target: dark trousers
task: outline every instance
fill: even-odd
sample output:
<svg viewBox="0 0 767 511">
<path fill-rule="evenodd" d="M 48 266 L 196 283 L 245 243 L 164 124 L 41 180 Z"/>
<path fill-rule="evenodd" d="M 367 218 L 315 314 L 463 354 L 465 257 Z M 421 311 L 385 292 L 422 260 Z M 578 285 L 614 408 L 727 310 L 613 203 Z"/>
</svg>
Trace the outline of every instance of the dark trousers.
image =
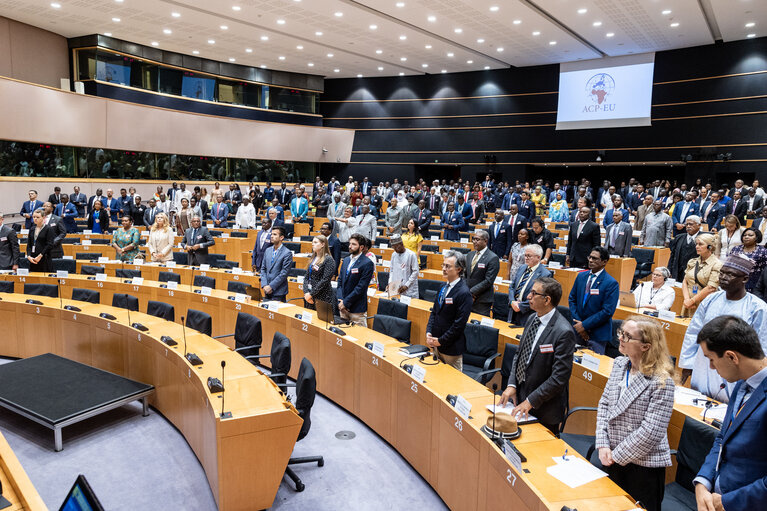
<svg viewBox="0 0 767 511">
<path fill-rule="evenodd" d="M 492 303 L 490 302 L 482 303 L 484 302 L 474 302 L 472 308 L 472 312 L 486 316 L 490 318 L 490 312 Z"/>
<path fill-rule="evenodd" d="M 649 511 L 660 511 L 665 489 L 665 467 L 650 468 L 629 463 L 625 467 L 615 463 L 605 469 L 611 479 L 623 489 L 635 500 L 639 502 Z"/>
<path fill-rule="evenodd" d="M 589 340 L 589 348 L 596 353 L 601 354 L 605 354 L 607 343 L 607 341 L 601 341 Z M 581 340 L 583 339 L 578 339 Z"/>
</svg>

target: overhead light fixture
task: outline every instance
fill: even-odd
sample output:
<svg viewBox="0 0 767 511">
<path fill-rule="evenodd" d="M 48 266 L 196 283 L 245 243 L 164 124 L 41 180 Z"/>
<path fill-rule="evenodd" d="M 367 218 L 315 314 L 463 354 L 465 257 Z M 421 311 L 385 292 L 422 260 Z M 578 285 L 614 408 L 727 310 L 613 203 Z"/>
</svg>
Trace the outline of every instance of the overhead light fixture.
<svg viewBox="0 0 767 511">
<path fill-rule="evenodd" d="M 447 70 L 446 69 L 442 69 L 441 72 L 443 74 L 447 73 Z"/>
<path fill-rule="evenodd" d="M 679 23 L 677 22 L 673 22 L 675 23 L 671 23 L 670 26 L 671 28 L 675 28 L 679 26 Z"/>
<path fill-rule="evenodd" d="M 340 71 L 340 69 L 337 69 L 337 68 L 332 71 L 335 73 L 339 73 Z"/>
<path fill-rule="evenodd" d="M 233 7 L 232 5 L 232 10 L 236 11 L 240 11 L 242 7 L 235 5 Z"/>
<path fill-rule="evenodd" d="M 54 2 L 49 5 L 53 8 L 56 9 L 57 9 L 61 8 L 61 4 Z"/>
<path fill-rule="evenodd" d="M 228 60 L 231 62 L 236 62 L 236 59 L 234 58 L 229 58 Z"/>
<path fill-rule="evenodd" d="M 228 26 L 226 25 L 221 25 L 220 28 L 222 30 L 228 30 Z"/>
<path fill-rule="evenodd" d="M 310 62 L 306 65 L 308 65 L 308 67 L 314 67 L 314 63 Z"/>
<path fill-rule="evenodd" d="M 374 52 L 377 54 L 381 54 L 383 53 L 382 50 L 379 49 Z"/>
<path fill-rule="evenodd" d="M 328 52 L 327 57 L 330 58 L 334 57 L 334 54 L 333 53 L 329 53 Z"/>
<path fill-rule="evenodd" d="M 287 58 L 284 56 L 279 56 L 278 59 L 283 61 Z"/>
<path fill-rule="evenodd" d="M 380 65 L 377 69 L 379 70 L 377 71 L 382 71 L 385 69 L 381 66 Z"/>
<path fill-rule="evenodd" d="M 425 44 L 425 49 L 432 49 L 432 45 L 428 44 L 426 46 Z"/>
<path fill-rule="evenodd" d="M 334 13 L 335 17 L 339 17 L 339 18 L 343 16 L 343 12 L 338 11 Z"/>
<path fill-rule="evenodd" d="M 369 29 L 374 30 L 375 30 L 379 27 L 378 26 L 374 24 L 370 24 L 372 25 L 369 25 Z"/>
<path fill-rule="evenodd" d="M 467 60 L 466 63 L 469 64 L 473 64 L 473 60 Z"/>
<path fill-rule="evenodd" d="M 447 55 L 447 57 L 454 57 L 454 53 L 452 52 L 448 52 Z"/>
<path fill-rule="evenodd" d="M 396 7 L 401 8 L 405 7 L 405 3 L 403 2 L 397 2 L 396 5 Z"/>
<path fill-rule="evenodd" d="M 276 23 L 282 25 L 286 24 L 286 21 L 283 19 L 279 19 L 275 22 L 278 22 Z"/>
<path fill-rule="evenodd" d="M 251 48 L 247 48 L 245 49 L 246 53 L 252 53 L 253 50 Z"/>
<path fill-rule="evenodd" d="M 424 63 L 420 66 L 422 66 L 422 68 L 428 68 L 428 64 Z"/>
<path fill-rule="evenodd" d="M 513 24 L 516 25 L 522 24 L 521 23 L 522 21 L 518 19 L 514 19 L 516 20 L 513 20 Z"/>
<path fill-rule="evenodd" d="M 150 45 L 155 46 L 159 46 L 159 42 L 155 41 L 154 41 L 150 43 L 152 44 Z"/>
<path fill-rule="evenodd" d="M 195 55 L 199 55 L 200 52 L 198 50 L 194 50 L 191 52 Z"/>
<path fill-rule="evenodd" d="M 168 35 L 172 34 L 172 30 L 168 29 L 164 29 L 163 32 L 164 34 Z"/>
<path fill-rule="evenodd" d="M 264 64 L 262 64 L 261 66 L 260 64 L 260 68 L 265 69 L 268 67 Z"/>
<path fill-rule="evenodd" d="M 357 74 L 357 78 L 361 78 L 364 76 L 361 74 Z"/>
<path fill-rule="evenodd" d="M 538 36 L 542 33 L 539 31 L 533 31 L 532 34 L 534 36 Z"/>
<path fill-rule="evenodd" d="M 263 41 L 268 41 L 269 39 L 269 37 L 265 35 L 264 35 L 259 38 Z"/>
<path fill-rule="evenodd" d="M 612 32 L 610 32 L 606 34 L 606 37 L 610 38 L 614 36 L 615 34 Z"/>
<path fill-rule="evenodd" d="M 553 46 L 557 44 L 557 41 L 551 41 L 550 40 L 549 45 Z"/>
<path fill-rule="evenodd" d="M 403 72 L 399 72 L 399 76 L 404 76 L 405 73 Z"/>
<path fill-rule="evenodd" d="M 324 33 L 320 31 L 316 31 L 315 34 L 315 36 L 322 36 L 323 34 Z"/>
<path fill-rule="evenodd" d="M 499 11 L 499 6 L 495 5 L 494 5 L 489 8 L 489 9 L 491 12 L 495 12 Z"/>
<path fill-rule="evenodd" d="M 296 48 L 298 50 L 303 50 L 303 46 L 301 45 L 297 45 Z"/>
<path fill-rule="evenodd" d="M 747 34 L 746 38 L 755 38 L 756 36 L 756 34 L 755 33 L 754 33 Z"/>
<path fill-rule="evenodd" d="M 171 16 L 175 18 L 178 18 L 182 15 L 178 12 L 173 12 L 172 11 Z"/>
<path fill-rule="evenodd" d="M 405 35 L 400 35 L 399 38 L 401 40 L 406 40 L 407 38 L 407 36 Z"/>
<path fill-rule="evenodd" d="M 495 50 L 498 52 L 503 52 L 504 50 L 504 48 L 503 47 L 499 47 Z"/>
<path fill-rule="evenodd" d="M 461 34 L 462 32 L 462 28 L 455 28 L 454 31 L 457 34 Z"/>
<path fill-rule="evenodd" d="M 110 32 L 106 32 L 105 31 L 104 36 L 111 37 L 112 35 L 112 33 Z"/>
<path fill-rule="evenodd" d="M 489 70 L 490 68 L 490 66 L 484 66 L 484 70 Z"/>
<path fill-rule="evenodd" d="M 600 27 L 602 24 L 602 22 L 600 21 L 595 21 L 594 23 L 593 21 L 593 26 L 596 27 Z"/>
<path fill-rule="evenodd" d="M 402 57 L 399 59 L 403 62 L 407 61 L 407 57 Z"/>
<path fill-rule="evenodd" d="M 662 15 L 668 15 L 672 13 L 672 11 L 668 9 L 662 11 Z"/>
<path fill-rule="evenodd" d="M 207 42 L 212 45 L 213 44 L 215 44 L 215 40 L 211 39 L 210 38 Z"/>
<path fill-rule="evenodd" d="M 430 22 L 436 22 L 436 16 L 431 15 L 427 17 L 427 20 Z"/>
<path fill-rule="evenodd" d="M 578 9 L 577 12 L 579 14 L 584 14 L 588 12 L 588 9 L 584 8 L 580 8 L 582 9 Z"/>
<path fill-rule="evenodd" d="M 478 38 L 480 39 L 477 39 L 477 43 L 479 44 L 483 44 L 485 41 L 486 40 L 482 38 Z"/>
<path fill-rule="evenodd" d="M 121 19 L 117 17 L 113 17 L 112 20 L 113 22 L 118 23 L 122 20 Z"/>
<path fill-rule="evenodd" d="M 755 26 L 755 23 L 753 22 L 749 22 L 745 24 L 746 29 L 747 28 L 751 28 Z"/>
</svg>

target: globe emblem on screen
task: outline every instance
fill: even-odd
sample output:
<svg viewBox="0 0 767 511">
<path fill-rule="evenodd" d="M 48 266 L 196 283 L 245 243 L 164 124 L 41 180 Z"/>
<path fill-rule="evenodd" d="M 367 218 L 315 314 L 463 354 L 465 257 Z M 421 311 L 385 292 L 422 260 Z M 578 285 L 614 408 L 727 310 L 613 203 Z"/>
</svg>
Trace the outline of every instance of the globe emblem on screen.
<svg viewBox="0 0 767 511">
<path fill-rule="evenodd" d="M 586 86 L 586 93 L 593 103 L 600 105 L 604 103 L 607 97 L 611 95 L 615 88 L 615 82 L 611 75 L 604 73 L 599 73 L 588 79 Z"/>
</svg>

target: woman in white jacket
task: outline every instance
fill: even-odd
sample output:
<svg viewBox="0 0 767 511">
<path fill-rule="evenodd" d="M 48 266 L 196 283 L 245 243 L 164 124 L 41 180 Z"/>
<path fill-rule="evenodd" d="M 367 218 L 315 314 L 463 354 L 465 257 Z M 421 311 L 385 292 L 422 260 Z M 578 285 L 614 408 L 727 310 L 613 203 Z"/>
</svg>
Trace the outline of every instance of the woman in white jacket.
<svg viewBox="0 0 767 511">
<path fill-rule="evenodd" d="M 147 248 L 151 256 L 151 261 L 156 262 L 161 262 L 168 261 L 173 259 L 172 251 L 175 239 L 175 234 L 165 213 L 158 213 L 155 218 L 155 223 L 151 226 L 150 233 L 147 243 Z"/>
<path fill-rule="evenodd" d="M 240 229 L 254 229 L 256 225 L 256 212 L 248 197 L 243 196 L 242 203 L 237 210 L 235 223 L 239 226 Z"/>
</svg>

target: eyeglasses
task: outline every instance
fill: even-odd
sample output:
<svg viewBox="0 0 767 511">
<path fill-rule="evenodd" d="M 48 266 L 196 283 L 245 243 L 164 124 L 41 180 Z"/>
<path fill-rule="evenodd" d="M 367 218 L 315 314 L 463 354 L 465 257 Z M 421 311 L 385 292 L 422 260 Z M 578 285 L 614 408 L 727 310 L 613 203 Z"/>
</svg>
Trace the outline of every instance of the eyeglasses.
<svg viewBox="0 0 767 511">
<path fill-rule="evenodd" d="M 448 269 L 453 268 L 453 265 L 447 264 L 442 264 L 442 268 L 444 269 Z"/>
<path fill-rule="evenodd" d="M 546 296 L 549 296 L 544 293 L 539 293 L 534 290 L 530 290 L 529 294 L 535 296 L 548 297 Z"/>
<path fill-rule="evenodd" d="M 646 343 L 643 341 L 644 340 L 631 338 L 623 329 L 618 329 L 617 332 L 617 336 L 620 341 L 626 343 L 634 342 L 634 341 L 642 343 Z"/>
<path fill-rule="evenodd" d="M 477 236 L 473 237 L 472 236 L 472 241 L 479 241 L 484 238 L 476 237 Z"/>
</svg>

